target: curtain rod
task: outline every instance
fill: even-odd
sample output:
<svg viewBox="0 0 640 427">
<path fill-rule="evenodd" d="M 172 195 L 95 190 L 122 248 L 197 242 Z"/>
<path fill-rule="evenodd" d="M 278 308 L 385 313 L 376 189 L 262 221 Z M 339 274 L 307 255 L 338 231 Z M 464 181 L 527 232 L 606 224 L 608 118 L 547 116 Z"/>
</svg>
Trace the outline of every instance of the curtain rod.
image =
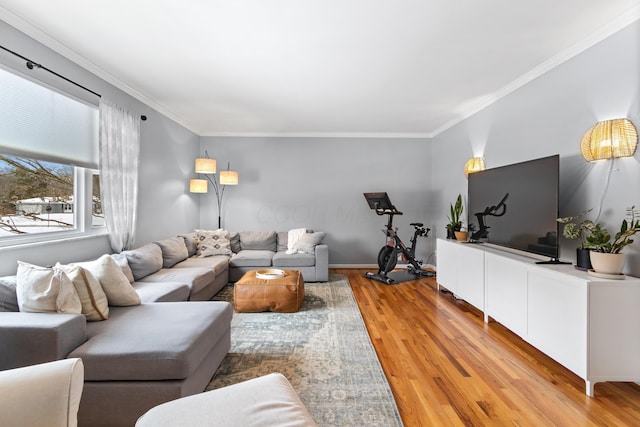
<svg viewBox="0 0 640 427">
<path fill-rule="evenodd" d="M 98 97 L 101 98 L 101 94 L 98 93 L 58 73 L 46 67 L 27 58 L 20 54 L 0 45 L 0 48 L 13 55 L 20 58 L 26 62 L 26 67 L 30 70 L 37 69 L 41 69 L 50 73 Z M 146 121 L 147 117 L 144 114 L 140 117 L 142 121 Z"/>
</svg>

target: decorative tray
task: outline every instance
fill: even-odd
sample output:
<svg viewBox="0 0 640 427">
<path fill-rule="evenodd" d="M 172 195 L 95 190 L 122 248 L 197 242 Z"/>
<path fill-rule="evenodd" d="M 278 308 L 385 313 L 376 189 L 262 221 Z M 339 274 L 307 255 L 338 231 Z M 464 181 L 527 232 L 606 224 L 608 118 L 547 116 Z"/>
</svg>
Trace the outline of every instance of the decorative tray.
<svg viewBox="0 0 640 427">
<path fill-rule="evenodd" d="M 280 269 L 264 269 L 262 270 L 258 270 L 256 273 L 256 278 L 265 280 L 269 280 L 279 278 L 281 278 L 285 276 L 285 271 Z"/>
</svg>

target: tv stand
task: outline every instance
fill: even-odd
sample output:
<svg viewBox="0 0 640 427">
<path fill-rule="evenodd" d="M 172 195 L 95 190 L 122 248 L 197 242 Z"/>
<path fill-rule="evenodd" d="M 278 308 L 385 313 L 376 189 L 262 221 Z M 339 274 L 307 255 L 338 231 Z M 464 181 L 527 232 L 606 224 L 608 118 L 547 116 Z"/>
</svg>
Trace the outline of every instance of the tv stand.
<svg viewBox="0 0 640 427">
<path fill-rule="evenodd" d="M 499 322 L 521 338 L 585 380 L 585 389 L 588 396 L 594 396 L 594 386 L 597 382 L 612 381 L 627 381 L 640 382 L 640 341 L 637 336 L 640 323 L 640 279 L 627 276 L 624 280 L 611 280 L 594 277 L 563 263 L 538 264 L 531 258 L 493 248 L 487 245 L 464 245 L 454 241 L 437 239 L 437 286 L 446 288 L 457 297 L 466 301 L 483 312 L 485 322 L 492 320 Z"/>
<path fill-rule="evenodd" d="M 573 263 L 565 261 L 562 261 L 558 258 L 553 257 L 549 260 L 545 261 L 540 261 L 536 262 L 536 264 L 541 265 L 570 265 Z"/>
</svg>

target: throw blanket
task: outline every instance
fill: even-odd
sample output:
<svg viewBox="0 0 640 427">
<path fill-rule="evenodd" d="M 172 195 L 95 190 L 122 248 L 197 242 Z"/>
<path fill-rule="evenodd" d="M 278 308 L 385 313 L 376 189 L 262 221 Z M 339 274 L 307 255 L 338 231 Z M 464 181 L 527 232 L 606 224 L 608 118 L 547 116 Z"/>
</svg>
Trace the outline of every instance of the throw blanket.
<svg viewBox="0 0 640 427">
<path fill-rule="evenodd" d="M 306 228 L 301 228 L 297 229 L 293 229 L 288 232 L 288 244 L 286 254 L 293 254 L 297 252 L 294 248 L 295 243 L 305 234 L 306 234 Z"/>
</svg>

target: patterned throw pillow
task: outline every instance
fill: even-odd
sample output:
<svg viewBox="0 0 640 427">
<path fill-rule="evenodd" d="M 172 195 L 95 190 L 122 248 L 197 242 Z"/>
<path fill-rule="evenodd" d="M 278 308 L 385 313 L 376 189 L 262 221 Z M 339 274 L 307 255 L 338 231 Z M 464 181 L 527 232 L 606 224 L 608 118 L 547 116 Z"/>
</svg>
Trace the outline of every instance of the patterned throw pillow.
<svg viewBox="0 0 640 427">
<path fill-rule="evenodd" d="M 197 257 L 206 257 L 216 255 L 232 255 L 231 247 L 229 238 L 229 234 L 226 230 L 221 229 L 217 230 L 195 230 L 197 246 Z"/>
</svg>

